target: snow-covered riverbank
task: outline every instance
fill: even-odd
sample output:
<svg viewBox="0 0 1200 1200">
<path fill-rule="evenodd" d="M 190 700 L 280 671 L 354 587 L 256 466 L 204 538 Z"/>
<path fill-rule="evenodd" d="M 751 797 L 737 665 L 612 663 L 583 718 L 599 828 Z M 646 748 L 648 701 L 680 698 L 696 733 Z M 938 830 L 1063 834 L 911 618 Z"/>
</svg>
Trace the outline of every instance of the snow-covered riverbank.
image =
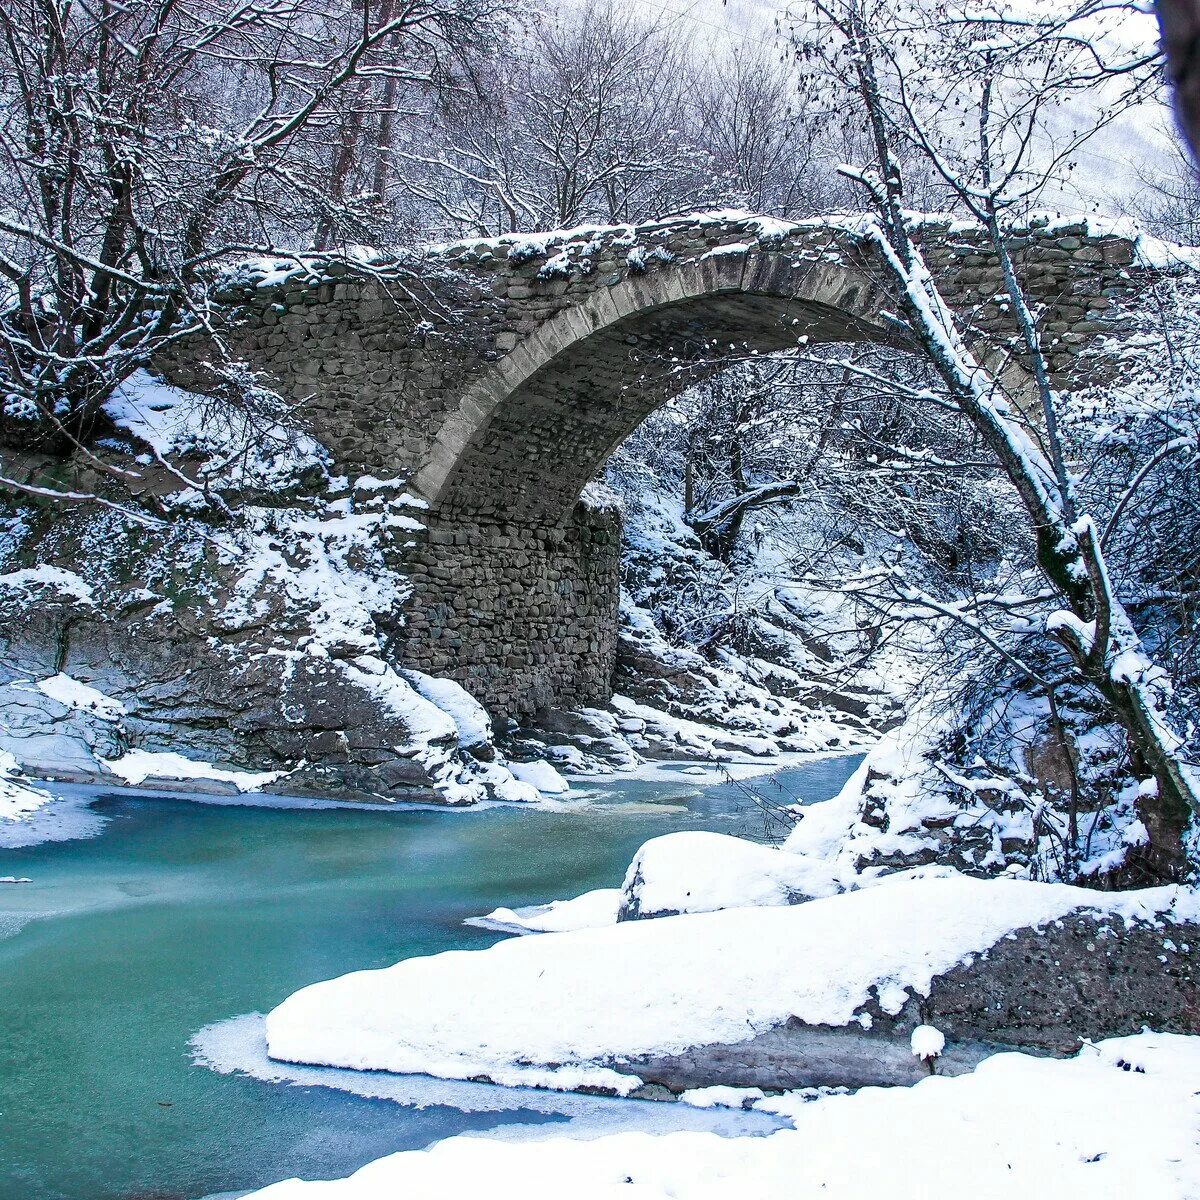
<svg viewBox="0 0 1200 1200">
<path fill-rule="evenodd" d="M 345 1180 L 308 1183 L 288 1180 L 253 1194 L 256 1200 L 377 1200 L 399 1196 L 464 1196 L 484 1193 L 499 1200 L 539 1200 L 566 1195 L 587 1200 L 724 1199 L 732 1195 L 778 1200 L 821 1195 L 832 1200 L 946 1200 L 966 1194 L 986 1200 L 1023 1195 L 1071 1200 L 1186 1200 L 1200 1193 L 1200 1158 L 1196 1146 L 1200 1038 L 1146 1034 L 1089 1045 L 1068 1061 L 999 1053 L 970 1075 L 952 1079 L 931 1077 L 909 1088 L 868 1088 L 851 1095 L 787 1096 L 770 1103 L 786 1113 L 794 1128 L 763 1138 L 725 1138 L 709 1133 L 621 1134 L 588 1141 L 548 1138 L 511 1143 L 456 1136 L 425 1151 L 398 1154 L 376 1161 Z"/>
<path fill-rule="evenodd" d="M 483 951 L 456 951 L 347 975 L 298 991 L 266 1017 L 268 1054 L 281 1062 L 536 1087 L 730 1104 L 785 1115 L 795 1128 L 764 1139 L 622 1134 L 588 1144 L 543 1139 L 508 1148 L 456 1137 L 425 1152 L 386 1158 L 317 1193 L 348 1200 L 437 1189 L 457 1193 L 486 1184 L 491 1194 L 667 1197 L 828 1195 L 833 1200 L 1015 1194 L 1191 1200 L 1200 1181 L 1196 1142 L 1200 1040 L 1194 1034 L 1194 950 L 1200 947 L 1200 892 L 1183 886 L 1113 893 L 1013 877 L 980 879 L 941 865 L 890 873 L 856 869 L 845 848 L 861 840 L 857 803 L 870 766 L 864 765 L 835 798 L 810 807 L 786 845 L 772 848 L 714 832 L 668 834 L 643 844 L 620 886 L 521 910 L 500 908 L 469 923 L 520 935 Z M 309 1185 L 290 1181 L 261 1193 L 263 1200 L 306 1200 Z M 831 1094 L 831 1084 L 860 1088 L 851 1095 Z"/>
<path fill-rule="evenodd" d="M 587 1087 L 634 1095 L 648 1082 L 640 1063 L 691 1055 L 686 1071 L 711 1083 L 744 1083 L 803 1068 L 821 1052 L 805 1042 L 792 1051 L 774 1043 L 764 1064 L 751 1043 L 766 1034 L 801 1027 L 825 1038 L 831 1030 L 846 1030 L 851 1039 L 872 1030 L 867 1047 L 826 1049 L 840 1060 L 813 1082 L 864 1082 L 854 1054 L 874 1059 L 883 1075 L 897 1038 L 907 1047 L 908 1027 L 889 1037 L 881 1017 L 898 1017 L 913 997 L 930 997 L 934 980 L 1023 930 L 1040 930 L 1070 915 L 1086 915 L 1109 929 L 1134 921 L 1193 923 L 1200 919 L 1200 901 L 1190 889 L 1164 888 L 1112 895 L 1060 885 L 980 880 L 938 869 L 891 876 L 862 889 L 806 903 L 779 907 L 751 906 L 510 940 L 481 952 L 461 952 L 405 961 L 383 970 L 356 973 L 300 990 L 267 1017 L 268 1046 L 272 1057 L 287 1061 L 465 1079 L 484 1077 L 507 1086 Z M 965 1033 L 945 1050 L 944 1070 L 964 1070 L 980 1058 L 980 1037 Z M 734 1067 L 725 1062 L 726 1052 L 739 1055 Z"/>
</svg>

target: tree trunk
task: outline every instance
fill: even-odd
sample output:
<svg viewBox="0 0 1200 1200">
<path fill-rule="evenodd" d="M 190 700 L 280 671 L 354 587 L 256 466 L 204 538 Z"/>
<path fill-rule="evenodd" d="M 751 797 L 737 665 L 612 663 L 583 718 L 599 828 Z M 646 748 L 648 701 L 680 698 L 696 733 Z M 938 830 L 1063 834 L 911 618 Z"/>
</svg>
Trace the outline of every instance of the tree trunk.
<svg viewBox="0 0 1200 1200">
<path fill-rule="evenodd" d="M 1200 0 L 1157 0 L 1155 4 L 1167 66 L 1167 74 L 1173 87 L 1175 112 L 1179 127 L 1196 163 L 1200 166 Z"/>
<path fill-rule="evenodd" d="M 702 545 L 707 552 L 722 561 L 728 563 L 746 518 L 754 510 L 792 498 L 801 492 L 801 484 L 793 479 L 759 487 L 743 492 L 702 514 L 689 518 L 689 522 L 699 537 Z"/>
</svg>

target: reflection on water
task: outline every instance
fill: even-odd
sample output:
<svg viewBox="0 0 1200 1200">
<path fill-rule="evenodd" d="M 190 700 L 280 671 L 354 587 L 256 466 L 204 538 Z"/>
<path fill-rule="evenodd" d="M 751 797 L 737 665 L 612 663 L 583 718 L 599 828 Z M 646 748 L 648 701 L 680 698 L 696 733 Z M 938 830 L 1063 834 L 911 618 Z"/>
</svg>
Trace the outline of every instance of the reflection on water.
<svg viewBox="0 0 1200 1200">
<path fill-rule="evenodd" d="M 183 1199 L 257 1187 L 288 1176 L 338 1177 L 389 1151 L 422 1146 L 455 1133 L 564 1121 L 580 1136 L 634 1122 L 648 1129 L 722 1120 L 731 1128 L 762 1128 L 761 1117 L 686 1113 L 679 1106 L 597 1100 L 409 1079 L 348 1091 L 361 1077 L 268 1068 L 253 1018 L 308 982 L 417 955 L 491 945 L 499 935 L 461 923 L 496 907 L 528 905 L 617 884 L 635 849 L 647 838 L 686 828 L 763 836 L 763 820 L 739 788 L 661 772 L 655 781 L 605 782 L 547 809 L 500 807 L 468 813 L 431 810 L 340 811 L 197 805 L 181 799 L 101 798 L 91 812 L 107 823 L 94 839 L 0 850 L 0 875 L 29 876 L 33 882 L 0 890 L 0 1200 L 128 1200 L 136 1196 Z M 856 758 L 819 759 L 786 772 L 783 791 L 814 801 L 834 793 L 857 763 Z M 219 1070 L 194 1063 L 196 1048 Z"/>
</svg>

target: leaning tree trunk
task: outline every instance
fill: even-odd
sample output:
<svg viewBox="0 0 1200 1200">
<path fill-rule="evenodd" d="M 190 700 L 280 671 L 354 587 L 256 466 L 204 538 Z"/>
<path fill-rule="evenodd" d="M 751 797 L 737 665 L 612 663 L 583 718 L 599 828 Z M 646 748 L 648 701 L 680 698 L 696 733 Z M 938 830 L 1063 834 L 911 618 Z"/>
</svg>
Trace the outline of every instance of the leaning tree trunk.
<svg viewBox="0 0 1200 1200">
<path fill-rule="evenodd" d="M 1134 754 L 1154 777 L 1156 792 L 1139 797 L 1139 814 L 1150 838 L 1138 857 L 1147 870 L 1159 879 L 1182 879 L 1190 871 L 1183 839 L 1200 810 L 1200 783 L 1179 756 L 1179 740 L 1168 726 L 1158 701 L 1156 673 L 1121 602 L 1113 593 L 1094 524 L 1085 516 L 1074 522 L 1068 520 L 1053 489 L 1054 469 L 1008 410 L 1008 403 L 991 374 L 977 362 L 963 342 L 917 248 L 909 240 L 905 225 L 897 232 L 875 225 L 868 233 L 898 286 L 910 329 L 958 405 L 994 452 L 1020 497 L 1037 534 L 1038 562 L 1049 581 L 1057 588 L 1068 610 L 1046 628 L 1069 652 L 1083 678 L 1102 695 L 1127 734 Z M 891 238 L 904 238 L 903 255 Z"/>
</svg>

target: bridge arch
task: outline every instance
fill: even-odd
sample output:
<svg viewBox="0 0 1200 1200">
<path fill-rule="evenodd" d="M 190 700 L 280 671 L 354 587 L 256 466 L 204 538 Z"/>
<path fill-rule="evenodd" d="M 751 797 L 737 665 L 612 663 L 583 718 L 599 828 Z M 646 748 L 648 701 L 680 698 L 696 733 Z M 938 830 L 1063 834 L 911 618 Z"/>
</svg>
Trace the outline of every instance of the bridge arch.
<svg viewBox="0 0 1200 1200">
<path fill-rule="evenodd" d="M 415 490 L 445 519 L 499 520 L 511 525 L 560 525 L 567 520 L 585 485 L 599 473 L 608 457 L 648 415 L 678 392 L 721 369 L 730 351 L 769 354 L 796 346 L 802 335 L 811 342 L 896 341 L 880 315 L 884 296 L 868 271 L 836 259 L 811 262 L 737 246 L 651 273 L 627 275 L 552 316 L 475 380 L 432 438 L 428 457 L 414 477 Z"/>
<path fill-rule="evenodd" d="M 888 304 L 867 263 L 852 251 L 801 256 L 736 243 L 683 260 L 660 259 L 653 270 L 623 272 L 547 318 L 472 380 L 437 429 L 411 485 L 429 504 L 429 545 L 415 554 L 411 569 L 415 593 L 399 654 L 427 671 L 453 676 L 482 698 L 497 718 L 608 698 L 617 650 L 621 515 L 579 504 L 580 494 L 612 453 L 655 409 L 747 351 L 768 354 L 794 348 L 803 336 L 811 343 L 857 341 L 898 342 L 882 315 Z"/>
</svg>

